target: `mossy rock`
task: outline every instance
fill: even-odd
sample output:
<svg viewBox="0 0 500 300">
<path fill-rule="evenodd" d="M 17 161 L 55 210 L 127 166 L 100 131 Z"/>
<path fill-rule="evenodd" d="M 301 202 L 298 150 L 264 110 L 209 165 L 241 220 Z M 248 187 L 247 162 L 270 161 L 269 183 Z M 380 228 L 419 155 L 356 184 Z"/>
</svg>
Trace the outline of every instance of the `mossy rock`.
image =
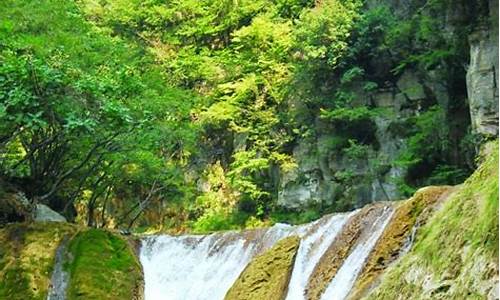
<svg viewBox="0 0 500 300">
<path fill-rule="evenodd" d="M 20 224 L 12 224 L 0 229 L 0 299 L 18 300 L 35 299 L 46 299 L 47 295 L 54 263 L 56 251 L 62 239 L 66 236 L 72 235 L 77 231 L 76 227 L 69 224 L 54 223 L 46 222 L 48 223 Z"/>
<path fill-rule="evenodd" d="M 112 299 L 142 299 L 143 281 L 141 267 L 137 258 L 134 254 L 134 249 L 124 238 L 108 231 L 95 229 L 91 229 L 79 233 L 70 242 L 68 247 L 69 251 L 70 260 L 65 267 L 70 272 L 70 281 L 67 293 L 67 300 L 78 299 L 97 299 L 101 300 Z"/>
<path fill-rule="evenodd" d="M 267 251 L 253 259 L 240 275 L 236 281 L 225 296 L 225 300 L 251 300 L 255 299 L 264 300 L 276 300 L 285 299 L 288 289 L 288 285 L 292 271 L 297 251 L 301 240 L 295 236 L 283 239 L 273 247 Z"/>
</svg>

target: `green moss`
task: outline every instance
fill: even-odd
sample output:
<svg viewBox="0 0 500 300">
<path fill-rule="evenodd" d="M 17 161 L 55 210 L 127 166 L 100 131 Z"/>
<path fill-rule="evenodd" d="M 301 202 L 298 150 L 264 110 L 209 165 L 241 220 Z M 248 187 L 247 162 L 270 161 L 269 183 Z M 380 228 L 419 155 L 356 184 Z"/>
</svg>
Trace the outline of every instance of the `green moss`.
<svg viewBox="0 0 500 300">
<path fill-rule="evenodd" d="M 124 239 L 110 232 L 95 229 L 91 229 L 80 233 L 69 243 L 69 251 L 73 259 L 65 267 L 70 271 L 71 277 L 68 292 L 68 299 L 133 299 L 137 298 L 142 282 L 141 267 L 130 246 Z"/>
<path fill-rule="evenodd" d="M 486 298 L 488 293 L 495 286 L 495 276 L 498 272 L 498 142 L 493 142 L 486 145 L 484 152 L 485 160 L 478 169 L 463 185 L 460 189 L 449 198 L 440 211 L 436 213 L 422 229 L 417 236 L 417 240 L 412 250 L 396 264 L 391 267 L 382 279 L 381 284 L 369 295 L 367 299 L 415 299 L 428 298 L 457 299 Z"/>
<path fill-rule="evenodd" d="M 301 240 L 297 236 L 293 236 L 284 239 L 277 243 L 274 247 L 253 259 L 241 274 L 226 295 L 225 300 L 274 299 L 279 300 L 285 298 L 296 254 Z"/>
<path fill-rule="evenodd" d="M 56 252 L 58 245 L 64 236 L 72 234 L 77 228 L 68 224 L 54 223 L 36 223 L 34 224 L 17 224 L 9 225 L 4 228 L 0 229 L 0 279 L 0 299 L 18 300 L 33 299 L 46 299 Z"/>
</svg>

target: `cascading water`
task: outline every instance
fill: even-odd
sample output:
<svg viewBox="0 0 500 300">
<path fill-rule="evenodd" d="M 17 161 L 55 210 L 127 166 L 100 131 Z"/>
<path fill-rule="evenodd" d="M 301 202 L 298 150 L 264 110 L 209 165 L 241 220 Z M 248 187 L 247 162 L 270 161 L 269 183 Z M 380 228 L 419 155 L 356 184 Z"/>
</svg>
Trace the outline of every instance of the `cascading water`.
<svg viewBox="0 0 500 300">
<path fill-rule="evenodd" d="M 223 299 L 226 293 L 253 256 L 259 252 L 270 247 L 279 240 L 288 235 L 292 227 L 287 225 L 279 224 L 267 230 L 248 231 L 244 233 L 232 232 L 202 236 L 187 236 L 175 237 L 166 235 L 149 237 L 143 242 L 140 259 L 143 266 L 145 285 L 145 300 L 208 299 Z"/>
<path fill-rule="evenodd" d="M 354 284 L 356 279 L 364 265 L 371 251 L 382 234 L 384 229 L 391 219 L 394 210 L 390 207 L 386 207 L 381 214 L 372 225 L 370 233 L 365 239 L 358 242 L 354 249 L 345 260 L 335 276 L 326 289 L 321 298 L 321 300 L 341 300 L 345 299 L 351 290 Z"/>
<path fill-rule="evenodd" d="M 222 300 L 232 285 L 253 257 L 271 247 L 278 241 L 287 236 L 297 235 L 302 239 L 296 257 L 288 288 L 287 300 L 305 300 L 305 290 L 315 267 L 348 220 L 359 211 L 346 214 L 329 215 L 309 224 L 297 226 L 278 224 L 270 228 L 235 232 L 216 233 L 209 235 L 196 235 L 174 236 L 164 235 L 150 236 L 143 239 L 140 256 L 144 274 L 146 300 Z M 322 299 L 343 299 L 349 292 L 365 261 L 392 215 L 392 209 L 387 207 L 374 223 L 366 239 L 361 239 L 343 264 L 327 289 Z M 328 296 L 336 292 L 334 297 Z"/>
<path fill-rule="evenodd" d="M 322 219 L 313 223 L 312 226 L 306 226 L 314 232 L 305 235 L 301 235 L 302 239 L 296 256 L 295 261 L 286 299 L 289 300 L 300 300 L 305 299 L 304 293 L 310 277 L 316 265 L 342 228 L 346 222 L 353 213 L 346 215 L 337 215 L 327 219 L 326 222 Z"/>
</svg>

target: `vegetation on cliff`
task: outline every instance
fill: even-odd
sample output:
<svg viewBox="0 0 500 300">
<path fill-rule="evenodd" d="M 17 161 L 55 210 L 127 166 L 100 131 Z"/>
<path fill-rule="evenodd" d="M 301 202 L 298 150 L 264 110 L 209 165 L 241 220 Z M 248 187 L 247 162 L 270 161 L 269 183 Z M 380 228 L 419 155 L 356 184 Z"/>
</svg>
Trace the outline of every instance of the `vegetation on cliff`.
<svg viewBox="0 0 500 300">
<path fill-rule="evenodd" d="M 328 176 L 337 187 L 328 200 L 311 207 L 301 207 L 312 217 L 328 212 L 352 209 L 365 188 L 373 183 L 399 185 L 395 195 L 411 194 L 416 187 L 427 184 L 458 183 L 471 172 L 477 136 L 467 133 L 469 123 L 466 103 L 463 66 L 467 58 L 466 34 L 488 14 L 484 1 L 472 1 L 448 34 L 441 33 L 447 25 L 441 15 L 452 7 L 449 0 L 431 1 L 415 14 L 403 15 L 396 9 L 359 0 L 191 1 L 161 3 L 156 1 L 43 1 L 35 3 L 15 0 L 6 0 L 0 9 L 0 196 L 21 190 L 33 202 L 45 203 L 71 220 L 94 227 L 146 228 L 205 231 L 265 225 L 277 221 L 307 221 L 310 217 L 297 218 L 297 212 L 283 209 L 277 202 L 281 181 L 299 166 L 293 151 L 299 143 L 318 144 L 320 161 L 343 157 L 349 162 L 348 167 Z M 421 89 L 403 91 L 407 98 L 401 111 L 395 114 L 377 104 L 377 93 L 395 88 L 407 70 L 425 80 L 444 82 L 443 100 L 426 90 L 421 99 Z M 393 140 L 404 140 L 406 145 L 396 160 L 382 155 L 377 125 L 381 118 L 389 121 Z M 386 178 L 390 169 L 406 170 L 405 176 Z M 299 183 L 305 174 L 298 174 Z"/>
</svg>

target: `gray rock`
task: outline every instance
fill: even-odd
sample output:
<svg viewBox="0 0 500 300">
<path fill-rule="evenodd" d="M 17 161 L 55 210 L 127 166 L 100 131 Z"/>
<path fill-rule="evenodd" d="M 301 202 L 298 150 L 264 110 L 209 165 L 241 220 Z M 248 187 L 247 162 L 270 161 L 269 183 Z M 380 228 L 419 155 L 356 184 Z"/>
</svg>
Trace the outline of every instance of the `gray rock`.
<svg viewBox="0 0 500 300">
<path fill-rule="evenodd" d="M 376 93 L 373 97 L 373 99 L 375 106 L 388 108 L 393 107 L 395 103 L 394 94 L 390 90 L 388 91 L 380 91 Z"/>
<path fill-rule="evenodd" d="M 396 84 L 398 88 L 409 100 L 414 101 L 421 100 L 426 98 L 426 94 L 422 85 L 419 81 L 417 76 L 412 71 L 406 70 L 399 79 Z"/>
<path fill-rule="evenodd" d="M 488 294 L 487 299 L 490 300 L 499 300 L 499 284 L 497 280 L 496 282 L 493 286 Z"/>
<path fill-rule="evenodd" d="M 39 222 L 49 221 L 50 222 L 66 222 L 67 220 L 63 216 L 49 208 L 49 207 L 43 204 L 37 204 L 35 214 L 34 221 Z"/>
<path fill-rule="evenodd" d="M 467 73 L 467 92 L 468 94 L 472 127 L 475 132 L 488 136 L 498 136 L 498 99 L 498 85 L 497 81 L 498 67 L 498 37 L 488 30 L 482 29 L 470 35 L 469 39 L 470 43 L 470 63 Z"/>
</svg>

